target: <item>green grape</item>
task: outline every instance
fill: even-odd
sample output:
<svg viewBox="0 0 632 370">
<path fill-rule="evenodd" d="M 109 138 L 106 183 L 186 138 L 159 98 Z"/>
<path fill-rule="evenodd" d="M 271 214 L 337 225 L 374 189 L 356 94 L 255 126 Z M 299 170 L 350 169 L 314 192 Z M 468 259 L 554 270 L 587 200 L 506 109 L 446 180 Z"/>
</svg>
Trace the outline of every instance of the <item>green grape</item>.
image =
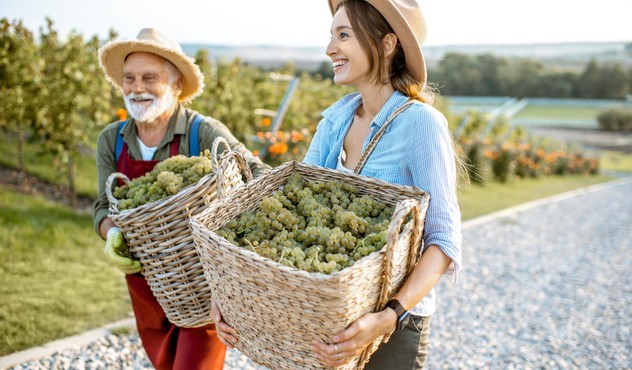
<svg viewBox="0 0 632 370">
<path fill-rule="evenodd" d="M 339 181 L 308 181 L 294 173 L 280 190 L 262 198 L 257 209 L 245 212 L 235 219 L 228 222 L 217 233 L 233 244 L 241 246 L 284 265 L 295 267 L 304 271 L 330 274 L 343 270 L 369 254 L 379 250 L 386 244 L 386 236 L 393 208 L 380 202 L 368 195 L 360 195 L 356 187 Z M 168 179 L 173 175 L 162 175 Z M 161 189 L 152 189 L 155 193 Z"/>
<path fill-rule="evenodd" d="M 209 150 L 205 150 L 200 156 L 187 157 L 183 155 L 177 155 L 164 160 L 158 163 L 153 170 L 137 178 L 133 179 L 127 184 L 115 187 L 112 194 L 119 200 L 117 207 L 121 210 L 133 209 L 144 204 L 151 203 L 176 194 L 184 188 L 197 182 L 203 177 L 212 173 L 211 168 L 211 155 Z"/>
</svg>

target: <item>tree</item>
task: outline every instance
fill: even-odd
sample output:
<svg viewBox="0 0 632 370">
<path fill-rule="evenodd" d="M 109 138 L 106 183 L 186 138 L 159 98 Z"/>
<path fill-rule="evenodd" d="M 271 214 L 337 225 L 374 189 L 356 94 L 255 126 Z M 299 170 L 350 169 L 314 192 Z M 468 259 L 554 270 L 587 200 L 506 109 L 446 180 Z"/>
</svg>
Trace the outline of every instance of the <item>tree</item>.
<svg viewBox="0 0 632 370">
<path fill-rule="evenodd" d="M 508 72 L 509 64 L 507 59 L 503 57 L 497 57 L 491 54 L 482 54 L 476 58 L 481 77 L 481 81 L 479 89 L 479 95 L 503 96 L 508 94 L 507 88 L 508 84 Z"/>
<path fill-rule="evenodd" d="M 629 90 L 628 89 L 628 77 L 621 63 L 614 63 L 602 67 L 600 75 L 601 79 L 599 97 L 609 99 L 624 99 Z"/>
<path fill-rule="evenodd" d="M 588 64 L 579 78 L 576 87 L 576 96 L 580 98 L 598 98 L 601 90 L 600 85 L 602 80 L 601 75 L 601 70 L 597 62 L 593 58 Z"/>
<path fill-rule="evenodd" d="M 67 177 L 70 200 L 73 205 L 76 201 L 75 182 L 75 159 L 80 153 L 81 146 L 93 146 L 94 138 L 91 134 L 95 132 L 96 128 L 111 117 L 113 110 L 112 104 L 114 92 L 100 72 L 96 57 L 99 41 L 95 36 L 85 44 L 81 34 L 72 32 L 65 43 L 60 42 L 51 19 L 47 19 L 47 29 L 41 32 L 41 53 L 45 63 L 45 71 L 43 82 L 46 87 L 45 97 L 46 101 L 44 117 L 38 128 L 46 151 L 55 155 L 58 160 L 56 163 Z"/>
<path fill-rule="evenodd" d="M 476 60 L 473 56 L 457 53 L 447 53 L 439 64 L 438 68 L 434 73 L 433 81 L 437 83 L 443 95 L 480 95 L 480 88 L 482 77 Z"/>
<path fill-rule="evenodd" d="M 17 138 L 17 155 L 19 175 L 21 183 L 25 178 L 24 149 L 25 136 L 28 135 L 38 120 L 41 112 L 41 102 L 39 98 L 42 87 L 41 83 L 42 71 L 42 62 L 33 39 L 33 34 L 23 26 L 21 21 L 11 23 L 6 19 L 1 19 L 0 25 L 0 127 L 15 131 Z"/>
<path fill-rule="evenodd" d="M 542 63 L 536 60 L 528 59 L 519 59 L 514 62 L 511 70 L 509 91 L 511 96 L 522 98 L 532 96 L 539 96 L 540 94 L 539 90 L 541 78 L 540 78 L 544 71 L 544 67 Z"/>
</svg>

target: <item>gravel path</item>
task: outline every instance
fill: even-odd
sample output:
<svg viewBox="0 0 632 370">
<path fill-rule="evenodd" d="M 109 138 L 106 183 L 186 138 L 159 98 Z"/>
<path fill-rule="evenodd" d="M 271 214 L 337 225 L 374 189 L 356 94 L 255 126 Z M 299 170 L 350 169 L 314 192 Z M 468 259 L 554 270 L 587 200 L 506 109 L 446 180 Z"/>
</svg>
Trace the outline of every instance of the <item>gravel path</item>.
<svg viewBox="0 0 632 370">
<path fill-rule="evenodd" d="M 456 288 L 446 278 L 437 286 L 439 310 L 434 316 L 431 327 L 431 350 L 427 369 L 632 369 L 632 181 L 625 179 L 568 197 L 504 215 L 475 220 L 464 224 L 464 268 Z M 109 335 L 78 349 L 70 349 L 36 361 L 25 362 L 9 369 L 151 369 L 136 335 L 120 336 Z M 228 351 L 225 370 L 263 370 L 236 351 Z"/>
</svg>

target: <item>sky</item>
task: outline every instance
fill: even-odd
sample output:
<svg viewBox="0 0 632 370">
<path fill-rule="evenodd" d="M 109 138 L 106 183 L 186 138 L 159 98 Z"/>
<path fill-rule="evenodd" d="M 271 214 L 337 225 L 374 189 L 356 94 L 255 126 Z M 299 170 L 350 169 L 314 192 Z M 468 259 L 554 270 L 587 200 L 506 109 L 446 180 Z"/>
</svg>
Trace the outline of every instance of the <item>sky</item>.
<svg viewBox="0 0 632 370">
<path fill-rule="evenodd" d="M 118 32 L 120 38 L 128 39 L 135 38 L 141 28 L 153 27 L 182 43 L 197 43 L 235 45 L 265 45 L 325 47 L 330 37 L 331 16 L 326 0 L 151 0 L 0 0 L 0 18 L 21 19 L 27 28 L 36 33 L 45 23 L 45 17 L 50 17 L 61 35 L 67 35 L 72 29 L 88 37 L 96 35 L 105 38 L 111 28 Z M 422 7 L 428 27 L 426 45 L 524 44 L 537 43 L 622 41 L 632 43 L 632 0 L 519 0 L 421 0 Z"/>
</svg>

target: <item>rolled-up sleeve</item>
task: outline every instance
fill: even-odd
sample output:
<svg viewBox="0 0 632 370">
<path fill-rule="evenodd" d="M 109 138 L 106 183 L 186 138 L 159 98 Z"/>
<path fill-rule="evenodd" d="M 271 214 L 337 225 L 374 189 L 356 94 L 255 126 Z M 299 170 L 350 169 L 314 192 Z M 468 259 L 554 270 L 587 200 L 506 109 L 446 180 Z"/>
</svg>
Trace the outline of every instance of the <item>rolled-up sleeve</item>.
<svg viewBox="0 0 632 370">
<path fill-rule="evenodd" d="M 458 280 L 458 275 L 461 268 L 462 253 L 461 248 L 461 216 L 456 193 L 456 167 L 453 143 L 447 127 L 447 121 L 441 113 L 433 109 L 423 109 L 414 114 L 418 116 L 409 122 L 413 123 L 413 131 L 410 136 L 411 140 L 411 147 L 409 163 L 414 185 L 429 192 L 430 200 L 425 222 L 424 241 L 425 246 L 435 245 L 453 261 L 444 274 L 454 276 L 454 285 Z"/>
</svg>

